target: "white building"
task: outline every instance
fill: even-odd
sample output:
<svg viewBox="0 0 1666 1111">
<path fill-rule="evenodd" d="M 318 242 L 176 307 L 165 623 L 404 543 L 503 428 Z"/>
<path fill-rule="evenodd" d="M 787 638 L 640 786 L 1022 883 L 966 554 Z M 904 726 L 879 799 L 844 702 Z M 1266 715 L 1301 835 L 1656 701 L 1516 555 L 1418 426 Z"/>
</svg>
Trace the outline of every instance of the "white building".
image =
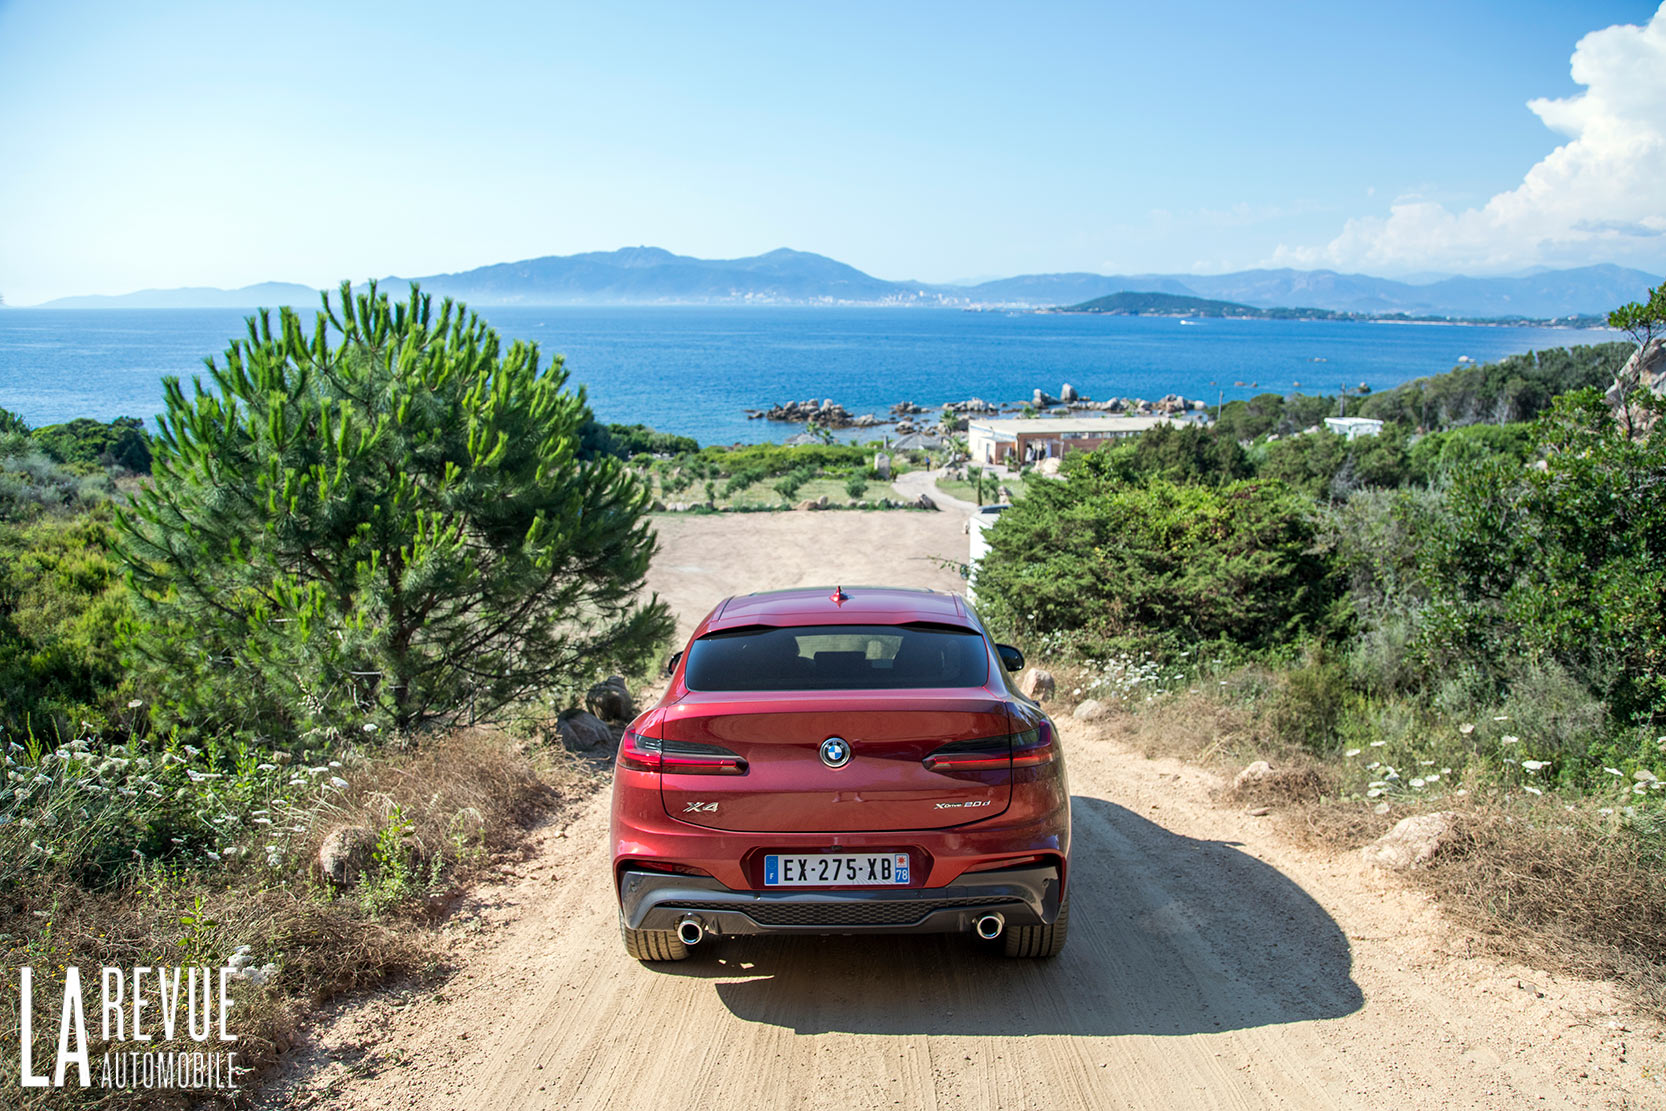
<svg viewBox="0 0 1666 1111">
<path fill-rule="evenodd" d="M 1325 426 L 1335 433 L 1350 441 L 1363 436 L 1375 436 L 1380 434 L 1384 423 L 1382 420 L 1356 417 L 1333 417 L 1324 419 Z"/>
<path fill-rule="evenodd" d="M 1180 418 L 1167 416 L 1107 416 L 1099 418 L 970 419 L 967 433 L 968 453 L 976 466 L 998 463 L 1015 465 L 1061 455 L 1073 450 L 1097 448 L 1109 442 L 1141 434 L 1160 425 L 1179 426 L 1187 422 Z"/>
</svg>

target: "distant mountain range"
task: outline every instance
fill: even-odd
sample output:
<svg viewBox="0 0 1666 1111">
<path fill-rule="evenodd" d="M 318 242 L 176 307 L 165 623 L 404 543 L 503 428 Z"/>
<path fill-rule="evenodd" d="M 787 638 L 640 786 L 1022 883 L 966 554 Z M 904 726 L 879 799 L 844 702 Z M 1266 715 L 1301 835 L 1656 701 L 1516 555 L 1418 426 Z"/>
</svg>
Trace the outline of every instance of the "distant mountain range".
<svg viewBox="0 0 1666 1111">
<path fill-rule="evenodd" d="M 477 307 L 501 305 L 646 305 L 697 304 L 890 305 L 977 308 L 1068 306 L 1128 290 L 1200 298 L 1263 308 L 1301 307 L 1364 314 L 1401 314 L 1463 318 L 1524 317 L 1544 319 L 1603 313 L 1622 303 L 1642 299 L 1659 277 L 1608 264 L 1498 278 L 1453 277 L 1419 284 L 1325 270 L 1253 270 L 1221 275 L 1102 275 L 1087 273 L 1036 274 L 961 285 L 882 280 L 823 255 L 783 249 L 750 258 L 713 260 L 676 255 L 657 247 L 636 247 L 613 251 L 537 258 L 415 278 L 429 292 L 461 299 Z M 302 285 L 266 283 L 234 290 L 200 288 L 144 291 L 125 295 L 69 297 L 47 302 L 49 308 L 247 307 L 313 303 L 317 292 Z M 390 276 L 382 283 L 397 290 L 410 279 Z"/>
</svg>

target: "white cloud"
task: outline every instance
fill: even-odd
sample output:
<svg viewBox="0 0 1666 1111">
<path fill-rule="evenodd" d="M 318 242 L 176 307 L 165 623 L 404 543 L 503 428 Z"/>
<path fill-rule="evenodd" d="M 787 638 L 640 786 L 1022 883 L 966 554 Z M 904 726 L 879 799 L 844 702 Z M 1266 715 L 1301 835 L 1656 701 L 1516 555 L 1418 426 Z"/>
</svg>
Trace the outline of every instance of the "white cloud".
<svg viewBox="0 0 1666 1111">
<path fill-rule="evenodd" d="M 1666 6 L 1665 2 L 1645 26 L 1615 25 L 1583 36 L 1571 59 L 1571 75 L 1586 91 L 1564 99 L 1535 98 L 1527 105 L 1549 128 L 1570 138 L 1530 169 L 1518 187 L 1493 196 L 1484 206 L 1454 212 L 1437 202 L 1404 196 L 1392 203 L 1387 216 L 1350 219 L 1335 239 L 1323 247 L 1279 247 L 1272 261 L 1278 265 L 1322 265 L 1387 271 L 1439 266 L 1474 272 L 1504 270 L 1539 264 L 1576 265 L 1599 261 L 1628 262 L 1658 271 L 1666 257 Z"/>
</svg>

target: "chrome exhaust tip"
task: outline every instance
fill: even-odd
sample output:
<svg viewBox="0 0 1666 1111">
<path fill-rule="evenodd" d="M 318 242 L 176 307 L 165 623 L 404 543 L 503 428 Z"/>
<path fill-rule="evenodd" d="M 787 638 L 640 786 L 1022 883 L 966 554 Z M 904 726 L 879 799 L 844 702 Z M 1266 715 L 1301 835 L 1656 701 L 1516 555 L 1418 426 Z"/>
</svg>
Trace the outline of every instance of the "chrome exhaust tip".
<svg viewBox="0 0 1666 1111">
<path fill-rule="evenodd" d="M 1004 917 L 997 913 L 991 913 L 978 918 L 975 923 L 975 929 L 978 936 L 985 940 L 992 940 L 998 938 L 1004 930 Z"/>
<path fill-rule="evenodd" d="M 684 917 L 677 925 L 676 930 L 679 940 L 686 946 L 695 946 L 705 937 L 705 926 L 701 919 L 692 915 Z"/>
</svg>

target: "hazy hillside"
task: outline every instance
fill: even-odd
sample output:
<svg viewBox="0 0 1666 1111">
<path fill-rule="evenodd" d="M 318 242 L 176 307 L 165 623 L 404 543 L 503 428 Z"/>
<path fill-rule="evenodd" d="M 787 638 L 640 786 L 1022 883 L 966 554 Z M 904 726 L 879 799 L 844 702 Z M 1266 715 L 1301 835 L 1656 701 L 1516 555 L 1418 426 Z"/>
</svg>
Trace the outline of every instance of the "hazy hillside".
<svg viewBox="0 0 1666 1111">
<path fill-rule="evenodd" d="M 1110 315 L 1191 315 L 1218 317 L 1260 317 L 1265 310 L 1241 304 L 1167 293 L 1122 291 L 1068 307 L 1060 311 L 1080 313 L 1098 313 Z"/>
<path fill-rule="evenodd" d="M 1525 316 L 1539 318 L 1605 313 L 1616 305 L 1641 298 L 1659 279 L 1639 271 L 1604 265 L 1502 278 L 1453 277 L 1420 284 L 1325 270 L 1254 270 L 1222 275 L 1098 275 L 1081 272 L 1026 275 L 961 286 L 881 279 L 823 255 L 785 249 L 739 259 L 702 259 L 644 246 L 613 251 L 541 257 L 416 278 L 430 291 L 467 300 L 474 305 L 781 304 L 873 304 L 972 307 L 980 306 L 1043 307 L 1074 305 L 1122 291 L 1154 292 L 1266 308 L 1304 307 L 1343 312 L 1473 317 Z M 202 288 L 145 291 L 118 297 L 70 297 L 47 303 L 53 308 L 249 307 L 285 303 L 310 305 L 317 295 L 304 285 L 268 283 L 231 291 Z M 402 287 L 408 276 L 388 276 L 383 282 Z"/>
<path fill-rule="evenodd" d="M 466 299 L 472 304 L 619 304 L 754 301 L 765 302 L 887 302 L 925 299 L 936 304 L 942 300 L 924 284 L 885 281 L 818 254 L 781 249 L 759 256 L 729 260 L 710 260 L 677 255 L 659 248 L 639 247 L 569 256 L 552 256 L 490 266 L 458 273 L 425 276 L 418 279 L 428 291 Z"/>
<path fill-rule="evenodd" d="M 153 289 L 121 295 L 87 295 L 62 298 L 45 303 L 42 307 L 69 309 L 119 308 L 145 309 L 166 308 L 243 308 L 284 304 L 313 306 L 317 303 L 318 291 L 304 285 L 280 282 L 267 282 L 231 290 L 208 287 L 189 287 L 163 290 Z"/>
</svg>

